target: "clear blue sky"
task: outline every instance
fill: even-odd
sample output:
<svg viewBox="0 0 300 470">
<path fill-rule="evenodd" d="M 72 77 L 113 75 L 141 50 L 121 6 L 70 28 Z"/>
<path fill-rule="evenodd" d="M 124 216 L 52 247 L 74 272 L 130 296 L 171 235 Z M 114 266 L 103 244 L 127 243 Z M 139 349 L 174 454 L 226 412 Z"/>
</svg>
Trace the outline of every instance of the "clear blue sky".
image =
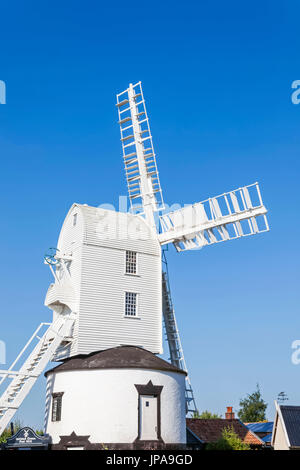
<svg viewBox="0 0 300 470">
<path fill-rule="evenodd" d="M 42 303 L 51 278 L 50 271 L 43 264 L 43 255 L 49 246 L 55 246 L 64 216 L 73 202 L 90 204 L 117 203 L 119 195 L 126 194 L 114 96 L 130 83 L 142 80 L 154 139 L 164 196 L 167 203 L 191 203 L 259 180 L 271 227 L 270 233 L 205 248 L 201 251 L 177 254 L 172 246 L 168 252 L 174 301 L 186 356 L 199 408 L 224 413 L 226 405 L 232 405 L 237 411 L 240 398 L 253 391 L 258 381 L 268 406 L 268 417 L 273 418 L 273 399 L 284 389 L 293 404 L 300 404 L 300 367 L 291 364 L 291 342 L 300 338 L 299 294 L 299 149 L 300 107 L 291 103 L 291 83 L 300 78 L 299 2 L 295 1 L 226 1 L 207 2 L 191 1 L 113 2 L 83 1 L 13 1 L 1 4 L 1 46 L 0 79 L 7 83 L 7 104 L 0 107 L 1 262 L 0 266 L 1 308 L 0 338 L 7 342 L 7 360 L 11 362 L 39 323 L 50 320 L 52 314 Z M 45 380 L 41 378 L 18 414 L 24 424 L 42 426 Z"/>
</svg>

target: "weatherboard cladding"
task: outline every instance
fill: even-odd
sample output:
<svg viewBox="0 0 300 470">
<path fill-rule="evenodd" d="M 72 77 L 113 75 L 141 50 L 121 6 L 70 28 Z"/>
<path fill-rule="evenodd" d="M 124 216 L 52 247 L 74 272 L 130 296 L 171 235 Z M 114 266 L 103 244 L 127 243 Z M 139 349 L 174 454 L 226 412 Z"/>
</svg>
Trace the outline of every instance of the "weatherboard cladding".
<svg viewBox="0 0 300 470">
<path fill-rule="evenodd" d="M 143 218 L 139 216 L 125 213 L 88 206 L 80 205 L 79 208 L 84 220 L 84 243 L 91 245 L 104 246 L 110 247 L 113 240 L 113 247 L 124 250 L 133 250 L 160 256 L 160 244 Z"/>
<path fill-rule="evenodd" d="M 105 349 L 124 344 L 142 346 L 155 353 L 162 353 L 162 342 L 161 267 L 161 250 L 158 242 L 146 223 L 141 217 L 83 205 L 74 204 L 68 212 L 59 237 L 58 247 L 61 253 L 67 256 L 71 255 L 73 259 L 70 265 L 70 270 L 76 293 L 76 309 L 77 317 L 74 328 L 74 340 L 71 347 L 71 355 L 86 354 L 99 349 Z M 125 291 L 138 292 L 138 318 L 124 318 Z M 125 275 L 125 250 L 137 251 L 138 255 L 138 276 Z M 77 214 L 76 225 L 73 225 L 73 214 Z M 133 238 L 128 240 L 128 232 Z"/>
<path fill-rule="evenodd" d="M 62 228 L 60 234 L 58 242 L 58 248 L 61 253 L 67 256 L 71 255 L 73 259 L 69 266 L 72 282 L 76 296 L 75 300 L 76 306 L 74 310 L 77 314 L 79 311 L 81 276 L 82 252 L 82 247 L 84 227 L 84 219 L 80 216 L 81 214 L 79 206 L 74 204 L 70 209 L 66 217 Z M 70 354 L 77 354 L 78 348 L 78 331 L 79 323 L 76 319 L 73 332 L 73 340 L 71 347 Z M 73 224 L 73 214 L 78 214 L 75 227 Z"/>
<path fill-rule="evenodd" d="M 164 360 L 158 357 L 145 349 L 132 346 L 118 346 L 120 347 L 112 348 L 107 350 L 94 352 L 87 355 L 78 355 L 78 356 L 66 359 L 63 363 L 50 370 L 45 373 L 45 377 L 53 373 L 80 370 L 118 369 L 146 369 L 173 372 L 186 375 L 186 372 L 176 367 Z"/>
<path fill-rule="evenodd" d="M 66 304 L 71 310 L 76 311 L 76 301 L 74 301 L 76 297 L 76 293 L 71 283 L 67 279 L 62 279 L 60 284 L 54 283 L 50 285 L 46 295 L 46 301 L 47 305 L 54 304 Z"/>
<path fill-rule="evenodd" d="M 280 408 L 282 416 L 288 436 L 291 447 L 300 447 L 300 406 L 289 406 L 281 405 Z"/>
<path fill-rule="evenodd" d="M 161 310 L 161 297 L 157 294 L 160 290 L 161 282 L 161 270 L 160 259 L 143 253 L 139 253 L 138 260 L 139 276 L 125 276 L 125 254 L 123 250 L 91 246 L 83 246 L 82 278 L 80 302 L 80 317 L 79 324 L 80 334 L 79 353 L 91 352 L 91 347 L 96 347 L 101 338 L 103 348 L 109 348 L 115 346 L 116 341 L 121 344 L 141 345 L 147 349 L 157 353 L 161 353 Z M 125 318 L 125 291 L 132 291 L 138 294 L 137 318 Z M 101 266 L 101 276 L 97 275 Z"/>
</svg>

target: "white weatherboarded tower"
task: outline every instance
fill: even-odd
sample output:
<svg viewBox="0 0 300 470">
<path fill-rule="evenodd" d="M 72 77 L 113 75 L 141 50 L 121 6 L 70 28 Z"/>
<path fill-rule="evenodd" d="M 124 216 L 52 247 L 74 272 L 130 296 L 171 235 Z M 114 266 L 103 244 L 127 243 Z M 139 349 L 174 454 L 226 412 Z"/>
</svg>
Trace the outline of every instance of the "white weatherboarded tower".
<svg viewBox="0 0 300 470">
<path fill-rule="evenodd" d="M 130 213 L 122 213 L 75 203 L 67 215 L 61 230 L 57 247 L 45 257 L 45 262 L 50 266 L 54 279 L 47 292 L 45 303 L 53 312 L 53 322 L 49 324 L 42 323 L 9 369 L 0 373 L 3 382 L 9 379 L 9 384 L 0 398 L 0 433 L 3 431 L 50 360 L 64 361 L 61 365 L 47 372 L 46 430 L 52 438 L 54 448 L 95 448 L 104 443 L 111 448 L 144 448 L 146 444 L 165 446 L 185 444 L 185 414 L 197 410 L 188 375 L 171 297 L 165 254 L 160 247 L 172 243 L 178 251 L 198 249 L 208 245 L 266 231 L 269 229 L 258 183 L 236 189 L 169 213 L 164 213 L 164 204 L 150 128 L 140 81 L 116 96 L 125 170 L 131 207 Z M 170 353 L 171 364 L 157 357 L 162 352 L 162 317 L 164 322 Z M 37 340 L 31 353 L 26 351 Z M 116 409 L 116 416 L 106 411 Z M 24 358 L 21 367 L 15 367 Z M 103 424 L 99 430 L 99 418 Z"/>
<path fill-rule="evenodd" d="M 76 311 L 72 339 L 60 348 L 57 357 L 62 358 L 125 345 L 141 346 L 155 354 L 162 354 L 161 248 L 156 236 L 143 218 L 84 205 L 74 204 L 67 215 L 61 231 L 55 257 L 46 256 L 47 262 L 55 264 L 55 282 L 49 286 L 45 304 L 55 312 L 54 317 Z"/>
</svg>

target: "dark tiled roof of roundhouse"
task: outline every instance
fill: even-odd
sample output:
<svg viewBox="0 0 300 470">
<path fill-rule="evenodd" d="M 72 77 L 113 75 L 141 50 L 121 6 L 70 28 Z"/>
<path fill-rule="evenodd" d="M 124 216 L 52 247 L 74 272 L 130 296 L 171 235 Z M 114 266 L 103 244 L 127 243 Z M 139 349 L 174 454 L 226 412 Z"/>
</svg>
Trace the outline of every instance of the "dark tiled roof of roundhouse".
<svg viewBox="0 0 300 470">
<path fill-rule="evenodd" d="M 133 346 L 120 346 L 102 351 L 94 352 L 87 355 L 78 355 L 63 361 L 63 363 L 45 373 L 45 376 L 53 372 L 58 372 L 80 370 L 105 369 L 124 369 L 128 368 L 149 369 L 174 372 L 185 374 L 185 372 L 153 354 L 145 349 Z"/>
</svg>

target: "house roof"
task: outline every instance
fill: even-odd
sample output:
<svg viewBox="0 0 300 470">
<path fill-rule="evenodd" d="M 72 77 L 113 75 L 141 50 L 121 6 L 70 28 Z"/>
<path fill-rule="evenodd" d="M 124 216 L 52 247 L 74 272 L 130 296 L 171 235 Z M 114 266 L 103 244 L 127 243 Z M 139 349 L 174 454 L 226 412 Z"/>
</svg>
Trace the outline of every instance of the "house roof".
<svg viewBox="0 0 300 470">
<path fill-rule="evenodd" d="M 253 422 L 251 423 L 244 423 L 251 431 L 255 433 L 259 432 L 264 433 L 272 433 L 273 427 L 274 422 Z"/>
<path fill-rule="evenodd" d="M 267 434 L 263 437 L 261 437 L 261 440 L 266 443 L 270 444 L 272 439 L 272 433 L 269 433 Z"/>
<path fill-rule="evenodd" d="M 282 419 L 288 438 L 290 447 L 300 447 L 300 406 L 279 405 L 279 407 Z"/>
<path fill-rule="evenodd" d="M 204 443 L 190 428 L 186 427 L 186 432 L 187 444 L 190 444 L 199 446 L 203 447 Z"/>
<path fill-rule="evenodd" d="M 240 420 L 236 419 L 229 420 L 227 419 L 209 419 L 187 418 L 187 427 L 195 434 L 205 443 L 215 442 L 222 437 L 222 432 L 225 428 L 229 428 L 232 426 L 235 432 L 242 441 L 247 444 L 252 445 L 261 445 L 263 444 L 262 440 L 249 430 Z"/>
<path fill-rule="evenodd" d="M 174 372 L 184 374 L 186 375 L 186 372 L 174 366 L 168 362 L 158 357 L 154 354 L 142 348 L 134 346 L 121 346 L 105 350 L 91 353 L 87 355 L 78 355 L 63 361 L 63 363 L 50 370 L 45 373 L 46 376 L 54 372 L 59 372 L 81 370 L 104 369 L 125 369 L 132 368 L 157 370 Z"/>
</svg>

